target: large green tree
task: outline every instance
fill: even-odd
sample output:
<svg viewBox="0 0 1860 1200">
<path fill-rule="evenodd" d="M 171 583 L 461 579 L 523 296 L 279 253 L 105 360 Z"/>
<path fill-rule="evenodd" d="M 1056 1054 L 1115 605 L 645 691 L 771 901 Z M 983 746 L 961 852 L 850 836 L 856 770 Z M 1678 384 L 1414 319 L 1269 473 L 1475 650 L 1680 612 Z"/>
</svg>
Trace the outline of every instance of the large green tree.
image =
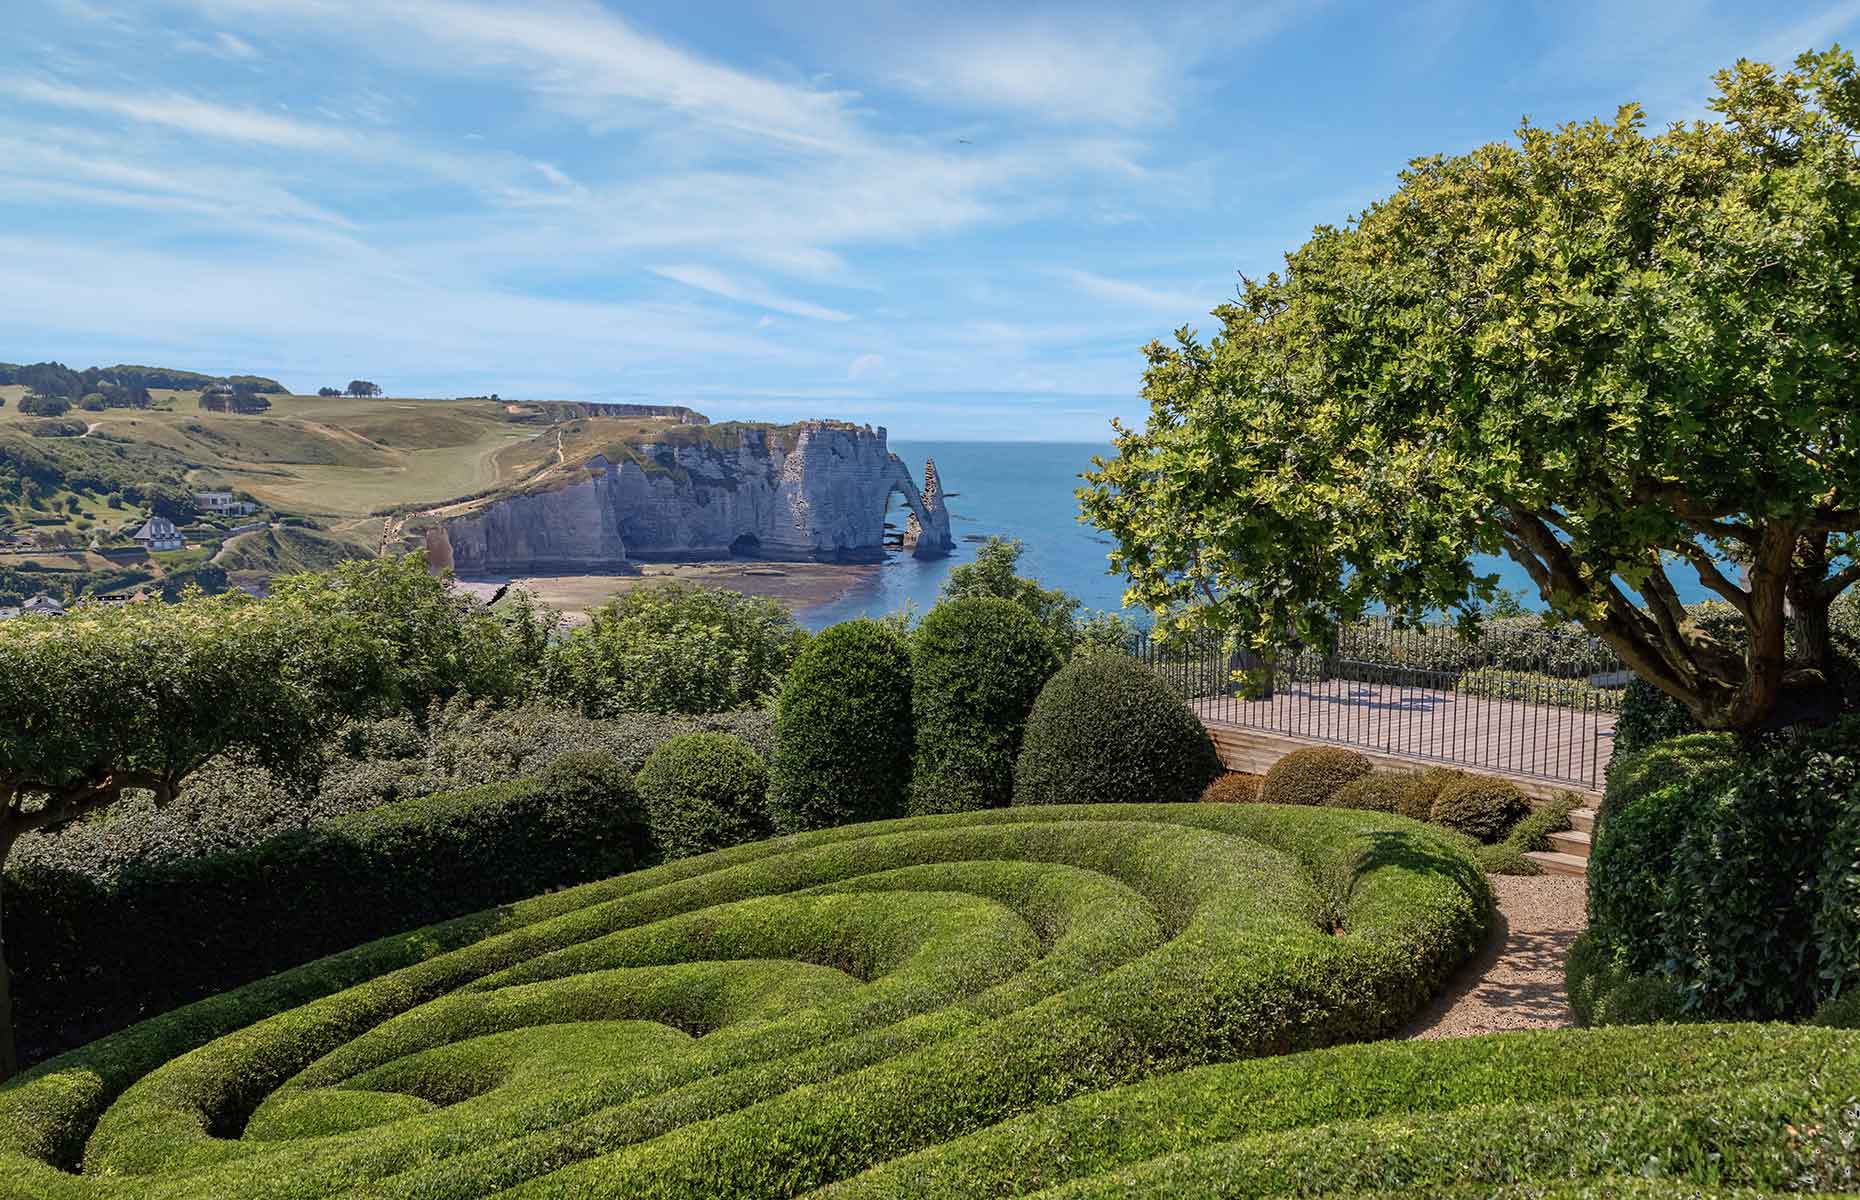
<svg viewBox="0 0 1860 1200">
<path fill-rule="evenodd" d="M 1147 429 L 1117 428 L 1117 458 L 1098 463 L 1080 494 L 1088 517 L 1115 536 L 1134 600 L 1173 612 L 1170 625 L 1211 627 L 1264 652 L 1294 637 L 1324 645 L 1336 624 L 1379 602 L 1405 615 L 1445 609 L 1470 616 L 1496 589 L 1469 558 L 1502 551 L 1524 567 L 1551 608 L 1601 636 L 1635 671 L 1712 727 L 1748 729 L 1772 719 L 1788 688 L 1822 686 L 1830 663 L 1828 606 L 1860 573 L 1860 137 L 1860 85 L 1849 53 L 1804 54 L 1789 73 L 1746 61 L 1718 75 L 1717 118 L 1648 133 L 1640 110 L 1552 130 L 1525 125 L 1514 142 L 1412 162 L 1398 191 L 1342 228 L 1322 227 L 1273 274 L 1214 311 L 1222 331 L 1206 345 L 1184 328 L 1173 346 L 1149 346 Z M 1671 572 L 1689 568 L 1742 616 L 1744 639 L 1722 640 L 1687 617 Z"/>
<path fill-rule="evenodd" d="M 0 867 L 22 835 L 84 818 L 134 790 L 150 791 L 158 804 L 172 799 L 188 776 L 216 755 L 238 751 L 274 768 L 292 768 L 319 747 L 339 722 L 391 692 L 393 648 L 358 618 L 293 600 L 254 602 L 237 595 L 223 598 L 192 597 L 178 604 L 80 608 L 62 619 L 22 618 L 0 624 Z M 0 954 L 0 1079 L 16 1070 L 9 984 Z"/>
</svg>

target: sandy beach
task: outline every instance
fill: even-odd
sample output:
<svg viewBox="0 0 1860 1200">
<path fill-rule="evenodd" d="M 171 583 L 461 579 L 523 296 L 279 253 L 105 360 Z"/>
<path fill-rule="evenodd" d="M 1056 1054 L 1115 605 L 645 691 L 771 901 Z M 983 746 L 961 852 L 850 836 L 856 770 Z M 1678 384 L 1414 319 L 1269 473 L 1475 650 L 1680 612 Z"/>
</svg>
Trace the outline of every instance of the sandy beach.
<svg viewBox="0 0 1860 1200">
<path fill-rule="evenodd" d="M 562 612 L 570 625 L 585 624 L 588 612 L 611 598 L 639 587 L 678 579 L 704 587 L 720 587 L 777 601 L 792 612 L 833 600 L 878 570 L 878 564 L 838 564 L 801 562 L 730 561 L 717 562 L 641 564 L 639 573 L 460 579 L 459 586 L 487 598 L 506 584 L 525 587 L 543 603 Z"/>
</svg>

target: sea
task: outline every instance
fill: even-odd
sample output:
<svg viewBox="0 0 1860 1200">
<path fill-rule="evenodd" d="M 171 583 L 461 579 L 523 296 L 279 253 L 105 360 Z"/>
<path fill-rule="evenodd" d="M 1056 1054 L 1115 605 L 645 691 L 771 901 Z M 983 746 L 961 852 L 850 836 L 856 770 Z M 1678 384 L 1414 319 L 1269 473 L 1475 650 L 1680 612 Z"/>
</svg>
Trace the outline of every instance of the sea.
<svg viewBox="0 0 1860 1200">
<path fill-rule="evenodd" d="M 1019 539 L 1024 546 L 1018 572 L 1079 597 L 1087 610 L 1121 611 L 1125 580 L 1109 572 L 1107 556 L 1114 543 L 1106 534 L 1080 521 L 1076 492 L 1094 456 L 1115 454 L 1110 444 L 1070 443 L 893 440 L 889 446 L 921 480 L 925 459 L 934 458 L 947 498 L 956 550 L 944 560 L 918 561 L 905 552 L 892 552 L 876 573 L 832 601 L 800 610 L 796 618 L 811 630 L 863 616 L 881 616 L 914 606 L 920 615 L 933 605 L 952 567 L 973 560 L 981 544 L 990 536 Z M 1543 608 L 1525 571 L 1507 558 L 1479 556 L 1479 567 L 1498 572 L 1502 587 L 1521 593 L 1526 608 Z M 1669 571 L 1683 600 L 1690 604 L 1711 596 L 1690 570 Z M 895 495 L 887 519 L 901 529 L 909 512 Z M 1147 614 L 1130 612 L 1140 624 L 1147 624 Z"/>
</svg>

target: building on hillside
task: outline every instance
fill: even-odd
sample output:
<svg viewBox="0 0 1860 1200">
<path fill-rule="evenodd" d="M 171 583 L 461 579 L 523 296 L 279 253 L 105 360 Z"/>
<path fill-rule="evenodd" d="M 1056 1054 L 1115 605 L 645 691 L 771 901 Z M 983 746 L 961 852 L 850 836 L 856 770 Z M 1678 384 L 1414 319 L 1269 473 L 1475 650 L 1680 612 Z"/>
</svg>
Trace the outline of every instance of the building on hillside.
<svg viewBox="0 0 1860 1200">
<path fill-rule="evenodd" d="M 0 605 L 0 621 L 12 619 L 16 618 L 22 615 L 22 608 L 18 605 Z"/>
<path fill-rule="evenodd" d="M 65 609 L 62 603 L 46 594 L 42 593 L 35 596 L 20 608 L 21 615 L 33 615 L 53 617 L 61 617 L 65 615 Z"/>
<path fill-rule="evenodd" d="M 149 600 L 148 593 L 141 589 L 131 591 L 122 591 L 96 594 L 90 597 L 90 602 L 103 607 L 117 607 L 133 603 L 140 603 Z"/>
<path fill-rule="evenodd" d="M 194 500 L 201 510 L 209 513 L 231 515 L 245 515 L 255 511 L 258 506 L 252 502 L 237 499 L 231 491 L 209 491 L 194 493 Z"/>
<path fill-rule="evenodd" d="M 142 528 L 132 536 L 135 541 L 151 552 L 170 551 L 182 549 L 185 542 L 180 532 L 170 519 L 153 515 Z"/>
</svg>

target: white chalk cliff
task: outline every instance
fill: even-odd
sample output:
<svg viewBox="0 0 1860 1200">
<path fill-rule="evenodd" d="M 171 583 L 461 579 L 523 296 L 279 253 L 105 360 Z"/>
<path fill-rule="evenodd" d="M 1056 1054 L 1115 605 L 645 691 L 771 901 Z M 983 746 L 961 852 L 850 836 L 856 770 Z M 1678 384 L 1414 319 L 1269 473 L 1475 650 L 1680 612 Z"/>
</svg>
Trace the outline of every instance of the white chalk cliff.
<svg viewBox="0 0 1860 1200">
<path fill-rule="evenodd" d="M 487 498 L 464 513 L 444 517 L 427 539 L 434 558 L 465 574 L 597 570 L 636 561 L 713 559 L 740 556 L 787 560 L 876 561 L 883 557 L 885 517 L 891 494 L 900 494 L 911 514 L 907 543 L 919 558 L 941 557 L 953 548 L 948 514 L 933 464 L 927 466 L 926 487 L 921 493 L 908 468 L 886 448 L 886 431 L 836 422 L 806 422 L 787 427 L 713 425 L 706 436 L 636 442 L 622 453 L 596 454 L 556 485 Z"/>
</svg>

